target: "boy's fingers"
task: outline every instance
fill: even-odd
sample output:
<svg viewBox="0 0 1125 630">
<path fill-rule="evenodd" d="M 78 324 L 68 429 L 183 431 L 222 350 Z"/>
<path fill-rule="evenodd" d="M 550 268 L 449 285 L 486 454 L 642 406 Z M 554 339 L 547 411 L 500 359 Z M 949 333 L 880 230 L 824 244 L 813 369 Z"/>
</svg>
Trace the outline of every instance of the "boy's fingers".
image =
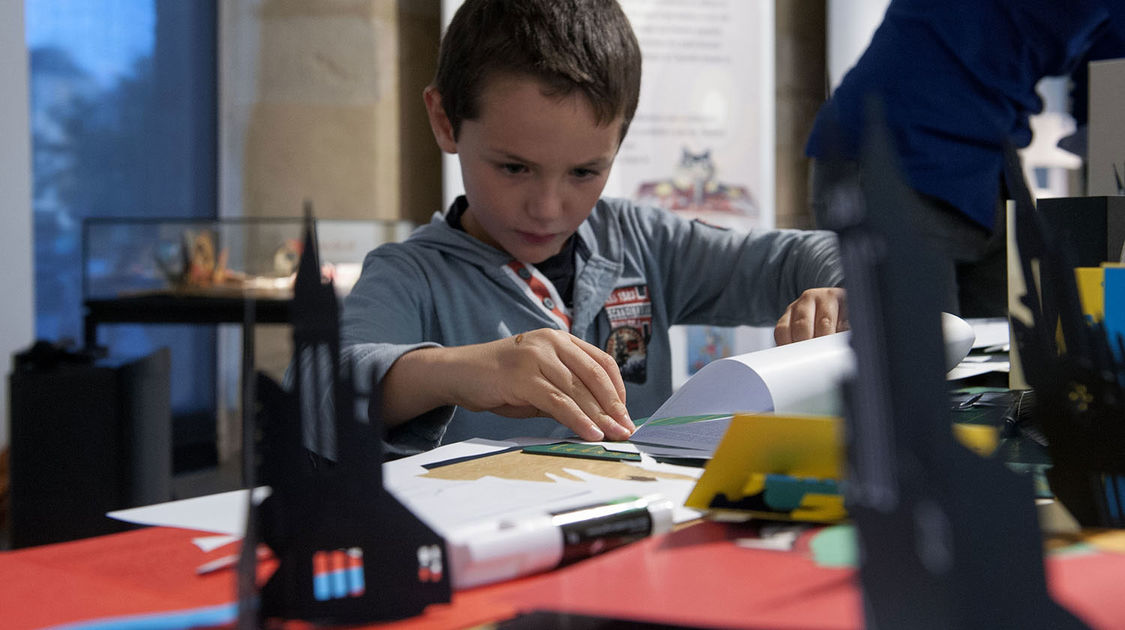
<svg viewBox="0 0 1125 630">
<path fill-rule="evenodd" d="M 815 312 L 813 316 L 813 324 L 814 336 L 823 336 L 837 332 L 838 309 L 835 301 L 828 300 L 816 305 Z"/>
<path fill-rule="evenodd" d="M 551 418 L 574 431 L 576 435 L 587 441 L 602 441 L 605 437 L 604 432 L 575 406 L 569 408 L 565 405 L 560 407 L 560 411 L 554 412 L 528 404 L 529 405 L 506 405 L 491 409 L 490 411 L 499 415 L 512 418 L 546 417 Z"/>
<path fill-rule="evenodd" d="M 552 409 L 561 409 L 565 414 L 575 409 L 586 419 L 594 423 L 607 439 L 618 440 L 627 438 L 632 432 L 631 422 L 611 383 L 598 363 L 576 347 L 569 352 L 562 353 L 557 364 L 543 367 L 543 375 L 550 383 L 544 393 L 552 405 Z M 581 423 L 583 419 L 576 416 L 565 417 L 554 415 L 557 420 L 573 428 L 572 422 Z M 572 403 L 574 407 L 557 404 L 560 397 Z"/>
<path fill-rule="evenodd" d="M 544 415 L 552 418 L 574 431 L 578 436 L 587 441 L 601 441 L 606 437 L 606 433 L 580 406 L 572 396 L 565 393 L 551 384 L 547 384 L 535 397 L 533 404 Z"/>
<path fill-rule="evenodd" d="M 840 304 L 835 333 L 836 332 L 842 332 L 850 329 L 850 325 L 846 303 L 846 302 Z"/>
<path fill-rule="evenodd" d="M 785 344 L 810 338 L 813 332 L 812 318 L 814 314 L 809 312 L 811 306 L 807 301 L 799 299 L 790 306 L 779 322 L 775 330 L 775 339 L 779 345 Z"/>
<path fill-rule="evenodd" d="M 609 356 L 592 345 L 577 338 L 572 338 L 580 351 L 576 354 L 564 354 L 564 363 L 580 382 L 573 385 L 576 392 L 582 385 L 593 397 L 593 413 L 607 416 L 607 420 L 619 426 L 606 426 L 603 422 L 597 421 L 611 439 L 626 439 L 636 428 L 629 415 L 626 405 L 624 384 L 615 361 Z M 582 404 L 587 413 L 591 413 L 590 406 Z M 597 416 L 590 416 L 597 420 Z"/>
<path fill-rule="evenodd" d="M 788 307 L 776 324 L 774 332 L 775 342 L 780 345 L 835 333 L 848 329 L 843 288 L 821 288 L 806 291 Z"/>
<path fill-rule="evenodd" d="M 775 344 L 781 346 L 789 343 L 792 341 L 789 329 L 789 311 L 787 310 L 779 319 L 775 326 L 774 333 Z"/>
<path fill-rule="evenodd" d="M 550 359 L 540 361 L 540 372 L 557 391 L 574 402 L 588 420 L 593 422 L 607 438 L 616 440 L 625 439 L 635 430 L 624 401 L 625 391 L 624 383 L 614 360 L 596 347 L 568 333 L 560 331 L 535 331 L 535 342 L 546 342 L 551 348 Z M 583 419 L 575 417 L 565 418 L 554 415 L 556 419 L 568 426 Z"/>
<path fill-rule="evenodd" d="M 573 341 L 581 348 L 595 361 L 601 366 L 605 373 L 610 379 L 617 394 L 617 397 L 622 404 L 622 411 L 627 415 L 627 410 L 624 406 L 626 399 L 626 390 L 617 362 L 605 352 L 599 348 L 577 337 L 572 337 Z"/>
<path fill-rule="evenodd" d="M 482 401 L 481 407 L 512 417 L 548 416 L 571 429 L 583 439 L 591 441 L 627 439 L 635 429 L 625 405 L 625 386 L 614 360 L 596 347 L 563 331 L 542 329 L 514 336 L 492 347 L 508 358 L 500 360 L 500 374 L 492 382 L 499 387 L 492 403 Z"/>
<path fill-rule="evenodd" d="M 814 336 L 822 336 L 836 333 L 848 329 L 845 296 L 844 290 L 839 288 L 828 288 L 815 291 L 814 310 Z"/>
</svg>

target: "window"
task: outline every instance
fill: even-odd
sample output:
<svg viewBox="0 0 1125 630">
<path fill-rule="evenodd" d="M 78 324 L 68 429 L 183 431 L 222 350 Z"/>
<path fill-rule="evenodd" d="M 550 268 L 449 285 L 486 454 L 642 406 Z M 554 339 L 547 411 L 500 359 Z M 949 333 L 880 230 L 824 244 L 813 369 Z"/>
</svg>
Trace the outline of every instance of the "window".
<svg viewBox="0 0 1125 630">
<path fill-rule="evenodd" d="M 29 47 L 37 338 L 57 341 L 82 338 L 81 252 L 82 220 L 87 217 L 215 217 L 217 195 L 216 2 L 171 0 L 26 0 L 26 38 Z M 208 327 L 119 325 L 101 327 L 98 341 L 116 355 L 141 355 L 163 346 L 171 347 L 173 432 L 177 470 L 213 461 L 215 434 L 215 332 Z"/>
</svg>

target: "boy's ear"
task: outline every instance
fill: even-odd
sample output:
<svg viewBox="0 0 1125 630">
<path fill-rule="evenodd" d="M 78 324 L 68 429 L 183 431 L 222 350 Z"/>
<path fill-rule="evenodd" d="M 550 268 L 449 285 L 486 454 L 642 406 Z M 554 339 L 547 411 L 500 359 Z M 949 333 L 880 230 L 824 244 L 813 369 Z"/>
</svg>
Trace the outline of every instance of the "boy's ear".
<svg viewBox="0 0 1125 630">
<path fill-rule="evenodd" d="M 446 114 L 441 102 L 441 95 L 433 85 L 424 88 L 423 96 L 430 124 L 436 141 L 440 149 L 447 153 L 453 154 L 457 153 L 457 144 L 454 135 L 451 122 Z"/>
</svg>

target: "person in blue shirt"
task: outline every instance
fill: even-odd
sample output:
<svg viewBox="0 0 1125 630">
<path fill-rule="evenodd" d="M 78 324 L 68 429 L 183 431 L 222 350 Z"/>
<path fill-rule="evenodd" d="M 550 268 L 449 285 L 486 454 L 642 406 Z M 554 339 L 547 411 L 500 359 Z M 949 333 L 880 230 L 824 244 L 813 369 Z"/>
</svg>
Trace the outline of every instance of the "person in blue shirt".
<svg viewBox="0 0 1125 630">
<path fill-rule="evenodd" d="M 924 238 L 950 259 L 941 277 L 934 280 L 944 285 L 945 310 L 968 317 L 1001 316 L 1007 311 L 1002 188 L 1004 143 L 1024 148 L 1032 140 L 1028 117 L 1043 109 L 1035 84 L 1045 76 L 1066 76 L 1088 59 L 1125 56 L 1125 1 L 1113 0 L 892 0 L 868 47 L 818 113 L 805 153 L 814 159 L 809 195 L 817 224 L 827 225 L 827 215 L 840 187 L 856 187 L 860 179 L 856 161 L 864 134 L 868 101 L 876 98 L 893 139 L 902 172 L 924 210 L 918 224 Z"/>
</svg>

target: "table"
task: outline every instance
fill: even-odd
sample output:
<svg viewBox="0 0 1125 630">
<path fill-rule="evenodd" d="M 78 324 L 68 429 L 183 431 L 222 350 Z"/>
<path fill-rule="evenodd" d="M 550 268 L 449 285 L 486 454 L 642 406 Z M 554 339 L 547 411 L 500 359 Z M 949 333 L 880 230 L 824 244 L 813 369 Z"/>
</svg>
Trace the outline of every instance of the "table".
<svg viewBox="0 0 1125 630">
<path fill-rule="evenodd" d="M 733 542 L 747 533 L 743 526 L 704 522 L 652 538 L 543 574 L 455 593 L 451 603 L 435 605 L 418 617 L 372 627 L 400 630 L 461 628 L 512 618 L 529 611 L 548 610 L 612 618 L 706 627 L 844 630 L 862 628 L 862 604 L 853 569 L 819 566 L 803 551 L 784 552 L 742 548 Z M 198 577 L 193 570 L 204 561 L 231 553 L 230 546 L 204 554 L 189 541 L 200 533 L 189 530 L 152 527 L 95 538 L 0 553 L 0 604 L 4 627 L 16 630 L 109 617 L 222 604 L 235 600 L 235 574 L 231 570 Z M 1056 598 L 1095 629 L 1125 628 L 1125 554 L 1075 552 L 1051 555 L 1046 562 L 1050 590 Z"/>
<path fill-rule="evenodd" d="M 97 343 L 97 329 L 100 324 L 109 323 L 172 324 L 216 324 L 229 323 L 242 325 L 243 379 L 253 376 L 254 341 L 251 327 L 255 324 L 277 324 L 289 322 L 291 297 L 243 295 L 217 295 L 193 294 L 179 295 L 172 291 L 147 294 L 98 299 L 84 300 L 84 342 L 87 347 L 95 347 Z"/>
<path fill-rule="evenodd" d="M 290 297 L 263 297 L 179 295 L 169 292 L 163 293 L 84 300 L 84 330 L 86 346 L 96 345 L 96 331 L 99 324 L 108 323 L 218 324 L 223 323 L 244 324 L 248 301 L 254 318 L 253 323 L 288 323 Z"/>
</svg>

